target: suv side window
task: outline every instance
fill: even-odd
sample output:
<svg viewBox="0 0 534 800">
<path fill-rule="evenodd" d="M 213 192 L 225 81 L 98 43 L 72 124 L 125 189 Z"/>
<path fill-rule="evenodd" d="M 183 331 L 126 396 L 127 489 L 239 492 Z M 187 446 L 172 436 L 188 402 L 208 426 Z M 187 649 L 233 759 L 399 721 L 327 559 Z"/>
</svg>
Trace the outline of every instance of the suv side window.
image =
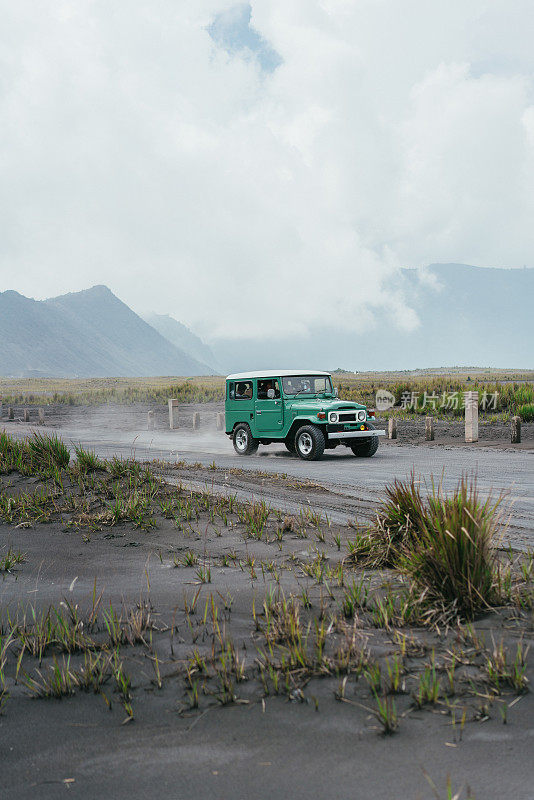
<svg viewBox="0 0 534 800">
<path fill-rule="evenodd" d="M 232 398 L 232 389 L 230 389 L 230 395 L 231 399 L 240 400 L 248 400 L 252 399 L 253 395 L 253 386 L 252 381 L 240 381 L 235 384 L 234 396 Z"/>
</svg>

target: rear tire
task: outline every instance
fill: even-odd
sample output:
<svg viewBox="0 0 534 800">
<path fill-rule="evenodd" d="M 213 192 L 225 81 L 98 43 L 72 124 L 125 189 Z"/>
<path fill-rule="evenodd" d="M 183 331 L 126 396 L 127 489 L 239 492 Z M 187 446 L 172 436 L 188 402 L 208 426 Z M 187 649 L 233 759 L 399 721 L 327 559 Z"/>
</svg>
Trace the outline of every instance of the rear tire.
<svg viewBox="0 0 534 800">
<path fill-rule="evenodd" d="M 322 457 L 325 447 L 325 438 L 323 432 L 317 427 L 313 425 L 306 425 L 298 429 L 295 438 L 295 450 L 298 456 L 304 460 L 318 460 Z"/>
<path fill-rule="evenodd" d="M 233 434 L 233 445 L 237 454 L 243 456 L 253 455 L 258 450 L 259 442 L 255 439 L 252 436 L 250 428 L 247 423 L 240 423 L 235 428 Z"/>
<path fill-rule="evenodd" d="M 350 447 L 355 457 L 372 457 L 377 451 L 379 444 L 378 436 L 375 436 L 367 438 L 362 437 L 357 443 Z M 369 429 L 375 430 L 373 424 L 367 423 Z"/>
</svg>

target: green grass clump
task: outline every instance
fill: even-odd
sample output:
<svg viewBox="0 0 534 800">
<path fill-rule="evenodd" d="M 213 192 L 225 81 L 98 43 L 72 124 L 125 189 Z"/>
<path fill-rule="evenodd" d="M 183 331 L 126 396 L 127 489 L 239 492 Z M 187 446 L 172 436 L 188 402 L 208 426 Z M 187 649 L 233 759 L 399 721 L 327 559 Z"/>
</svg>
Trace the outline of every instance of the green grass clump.
<svg viewBox="0 0 534 800">
<path fill-rule="evenodd" d="M 70 452 L 66 445 L 55 435 L 50 436 L 36 432 L 32 438 L 28 439 L 27 445 L 33 464 L 42 469 L 66 468 L 69 464 L 70 460 Z"/>
<path fill-rule="evenodd" d="M 66 445 L 55 435 L 49 436 L 36 432 L 30 437 L 19 440 L 2 432 L 0 436 L 0 472 L 5 474 L 16 471 L 23 475 L 48 474 L 67 467 L 70 461 L 70 452 Z"/>
<path fill-rule="evenodd" d="M 373 567 L 397 567 L 410 579 L 412 593 L 417 594 L 427 609 L 453 612 L 464 618 L 471 618 L 478 612 L 499 601 L 503 584 L 499 572 L 495 544 L 501 522 L 500 508 L 502 500 L 481 499 L 475 481 L 464 476 L 451 496 L 446 496 L 441 487 L 433 485 L 428 497 L 424 499 L 413 473 L 408 481 L 396 481 L 387 491 L 388 499 L 379 510 L 374 527 L 358 536 L 349 546 L 349 560 L 363 562 Z"/>
<path fill-rule="evenodd" d="M 499 573 L 495 545 L 500 525 L 499 508 L 503 497 L 495 501 L 489 498 L 482 502 L 475 482 L 464 476 L 451 497 L 444 496 L 441 490 L 435 490 L 428 500 L 424 517 L 418 531 L 418 538 L 404 549 L 401 559 L 401 567 L 411 580 L 415 589 L 420 591 L 426 603 L 452 607 L 463 617 L 470 618 L 499 600 Z"/>
<path fill-rule="evenodd" d="M 371 567 L 394 567 L 398 565 L 400 557 L 405 548 L 416 544 L 427 513 L 426 505 L 413 471 L 408 481 L 401 481 L 396 479 L 392 485 L 386 487 L 385 491 L 387 499 L 378 510 L 374 527 L 358 535 L 355 540 L 349 542 L 350 558 L 355 561 L 364 561 Z"/>
<path fill-rule="evenodd" d="M 517 414 L 521 417 L 522 421 L 526 422 L 530 422 L 534 421 L 534 403 L 528 403 L 520 406 L 517 410 Z"/>
<path fill-rule="evenodd" d="M 396 479 L 392 486 L 386 487 L 387 500 L 380 508 L 377 515 L 377 527 L 376 534 L 380 541 L 380 551 L 383 566 L 394 566 L 398 558 L 399 550 L 417 543 L 418 533 L 424 524 L 426 509 L 419 487 L 416 482 L 415 474 L 413 471 L 409 480 L 404 482 Z"/>
<path fill-rule="evenodd" d="M 13 471 L 18 471 L 22 474 L 27 474 L 31 467 L 31 461 L 26 442 L 18 440 L 2 432 L 0 435 L 0 473 L 8 474 Z"/>
<path fill-rule="evenodd" d="M 94 452 L 87 450 L 80 446 L 75 447 L 76 462 L 79 468 L 83 472 L 90 472 L 105 469 L 103 462 L 98 458 Z"/>
</svg>

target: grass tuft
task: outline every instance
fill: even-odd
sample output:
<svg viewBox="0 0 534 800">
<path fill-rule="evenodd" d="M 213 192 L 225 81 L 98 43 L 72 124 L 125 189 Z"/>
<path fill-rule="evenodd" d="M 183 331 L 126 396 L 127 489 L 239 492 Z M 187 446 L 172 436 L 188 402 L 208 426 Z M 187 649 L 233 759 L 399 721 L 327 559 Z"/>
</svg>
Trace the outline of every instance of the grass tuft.
<svg viewBox="0 0 534 800">
<path fill-rule="evenodd" d="M 80 446 L 75 447 L 76 462 L 79 468 L 83 472 L 90 472 L 104 469 L 105 467 L 104 463 L 97 457 L 94 451 L 87 450 Z"/>
<path fill-rule="evenodd" d="M 70 452 L 64 443 L 55 435 L 47 435 L 37 432 L 28 441 L 28 449 L 34 463 L 44 469 L 63 468 L 68 467 L 70 460 Z"/>
<path fill-rule="evenodd" d="M 500 523 L 499 509 L 502 499 L 502 495 L 496 502 L 489 498 L 484 501 L 480 498 L 475 481 L 470 482 L 465 475 L 451 497 L 445 497 L 439 488 L 428 498 L 428 505 L 418 531 L 418 538 L 404 549 L 400 566 L 412 581 L 415 589 L 420 591 L 426 603 L 451 606 L 463 617 L 470 618 L 500 600 L 499 591 L 500 579 L 495 546 Z"/>
</svg>

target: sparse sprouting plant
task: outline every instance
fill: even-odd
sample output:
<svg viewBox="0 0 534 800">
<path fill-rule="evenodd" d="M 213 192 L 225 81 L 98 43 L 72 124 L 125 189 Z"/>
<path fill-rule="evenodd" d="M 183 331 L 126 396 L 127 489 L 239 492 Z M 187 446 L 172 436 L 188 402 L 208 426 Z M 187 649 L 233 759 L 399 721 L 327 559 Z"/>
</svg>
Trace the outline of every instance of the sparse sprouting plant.
<svg viewBox="0 0 534 800">
<path fill-rule="evenodd" d="M 25 561 L 25 555 L 20 551 L 15 551 L 10 545 L 5 553 L 0 550 L 0 572 L 11 572 L 14 567 Z"/>
<path fill-rule="evenodd" d="M 488 679 L 493 690 L 499 693 L 505 688 L 513 689 L 518 695 L 528 691 L 528 680 L 526 676 L 526 658 L 528 651 L 520 640 L 517 644 L 513 659 L 508 653 L 503 642 L 494 645 L 492 652 L 488 655 L 486 664 Z"/>
<path fill-rule="evenodd" d="M 343 596 L 342 609 L 345 616 L 351 618 L 355 616 L 360 610 L 366 608 L 369 591 L 369 585 L 365 573 L 357 584 L 354 579 L 350 585 L 347 585 Z"/>
<path fill-rule="evenodd" d="M 395 702 L 391 695 L 384 695 L 380 696 L 376 691 L 374 693 L 376 704 L 376 708 L 374 712 L 376 718 L 380 724 L 384 735 L 390 735 L 396 732 L 398 728 L 398 715 Z"/>
<path fill-rule="evenodd" d="M 422 708 L 426 704 L 435 704 L 438 700 L 440 693 L 440 684 L 436 669 L 434 653 L 432 653 L 431 662 L 425 667 L 423 672 L 420 677 L 418 685 L 413 695 L 414 702 L 418 708 Z"/>
</svg>

